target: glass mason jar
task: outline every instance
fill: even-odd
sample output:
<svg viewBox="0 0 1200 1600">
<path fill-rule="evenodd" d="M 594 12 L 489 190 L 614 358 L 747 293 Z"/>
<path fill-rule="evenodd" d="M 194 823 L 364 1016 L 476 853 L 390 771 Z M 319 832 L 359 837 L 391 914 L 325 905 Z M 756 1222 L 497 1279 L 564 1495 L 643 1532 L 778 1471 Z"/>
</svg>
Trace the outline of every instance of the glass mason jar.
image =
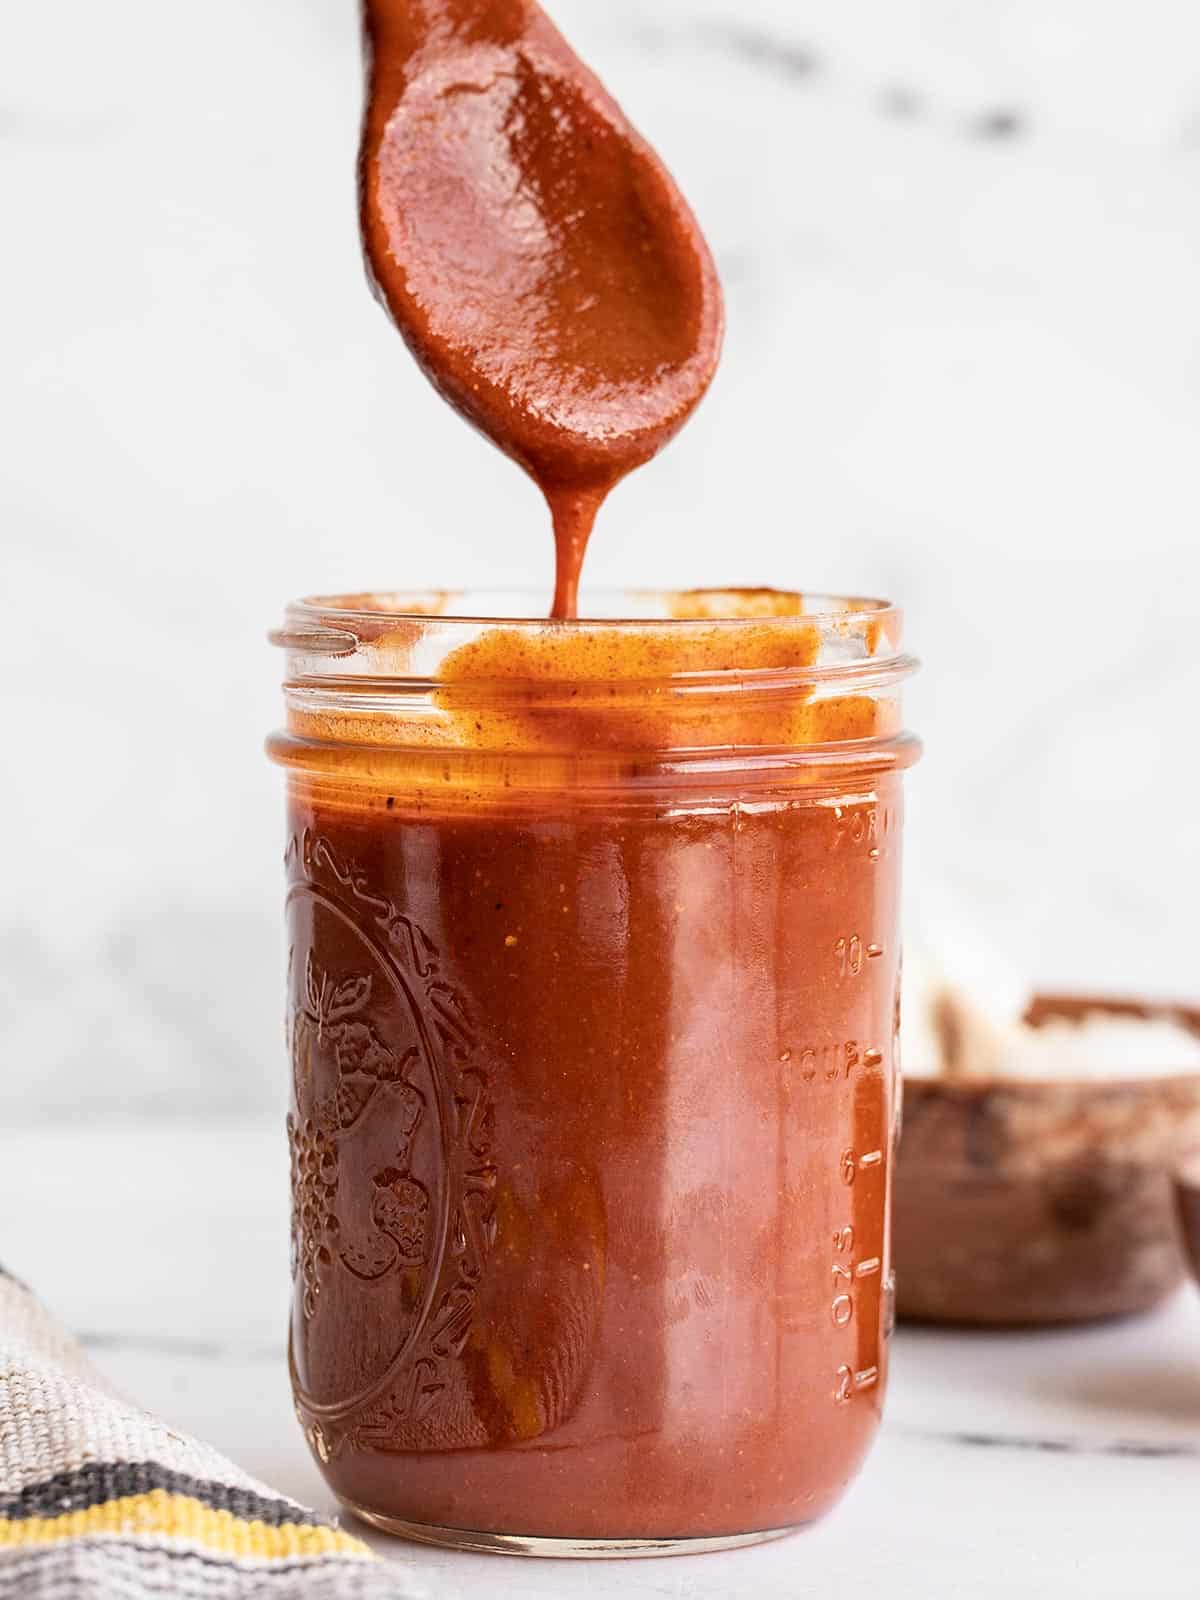
<svg viewBox="0 0 1200 1600">
<path fill-rule="evenodd" d="M 294 604 L 275 640 L 287 650 L 287 727 L 269 746 L 288 774 L 288 1038 L 292 1072 L 293 1304 L 290 1357 L 298 1416 L 327 1481 L 347 1508 L 384 1530 L 455 1546 L 578 1556 L 703 1549 L 767 1539 L 821 1515 L 854 1478 L 880 1419 L 893 1295 L 887 1231 L 895 1128 L 900 776 L 918 748 L 900 728 L 899 614 L 884 604 L 763 592 L 615 595 L 605 604 L 621 620 L 503 621 L 489 613 L 524 609 L 521 596 L 357 595 Z"/>
</svg>

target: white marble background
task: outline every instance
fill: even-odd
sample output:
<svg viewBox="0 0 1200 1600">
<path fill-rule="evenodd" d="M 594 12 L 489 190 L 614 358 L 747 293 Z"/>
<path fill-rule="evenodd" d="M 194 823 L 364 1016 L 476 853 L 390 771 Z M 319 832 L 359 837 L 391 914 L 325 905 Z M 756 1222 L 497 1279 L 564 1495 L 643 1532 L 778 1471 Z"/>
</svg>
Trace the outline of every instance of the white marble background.
<svg viewBox="0 0 1200 1600">
<path fill-rule="evenodd" d="M 923 905 L 935 889 L 1041 982 L 1183 994 L 1200 992 L 1196 923 L 1200 545 L 1200 11 L 1188 0 L 556 0 L 550 8 L 676 168 L 711 235 L 730 295 L 730 338 L 722 376 L 693 428 L 614 500 L 593 545 L 594 582 L 768 582 L 888 593 L 905 604 L 926 669 L 911 706 L 930 753 L 912 785 L 911 877 Z M 545 581 L 547 526 L 530 485 L 438 405 L 366 294 L 357 258 L 352 179 L 359 81 L 354 0 L 209 0 L 203 5 L 63 0 L 0 9 L 0 847 L 0 1118 L 265 1111 L 280 1101 L 280 784 L 261 756 L 279 668 L 263 637 L 289 595 L 339 587 Z"/>
</svg>

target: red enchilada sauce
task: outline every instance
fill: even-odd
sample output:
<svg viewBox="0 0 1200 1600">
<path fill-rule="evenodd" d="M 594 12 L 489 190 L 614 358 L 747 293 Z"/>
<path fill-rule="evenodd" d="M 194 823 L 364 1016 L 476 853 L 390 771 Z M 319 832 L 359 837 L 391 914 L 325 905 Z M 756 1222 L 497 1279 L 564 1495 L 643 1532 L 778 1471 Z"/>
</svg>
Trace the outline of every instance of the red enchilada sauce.
<svg viewBox="0 0 1200 1600">
<path fill-rule="evenodd" d="M 756 695 L 754 678 L 810 663 L 818 632 L 798 619 L 748 623 L 734 640 L 721 628 L 627 625 L 615 640 L 599 629 L 496 624 L 448 655 L 430 704 L 387 711 L 324 711 L 299 699 L 275 753 L 290 765 L 289 901 L 296 1289 L 292 1344 L 298 1411 L 330 1483 L 347 1505 L 393 1531 L 449 1530 L 567 1542 L 737 1539 L 817 1517 L 851 1481 L 876 1429 L 886 1370 L 899 822 L 899 755 L 879 756 L 895 726 L 893 703 L 862 696 Z M 733 653 L 740 674 L 698 707 L 665 691 L 673 673 L 716 673 Z M 705 742 L 726 762 L 707 780 L 672 773 L 673 757 Z M 392 673 L 386 636 L 378 672 Z"/>
<path fill-rule="evenodd" d="M 721 348 L 722 304 L 715 266 L 690 210 L 662 163 L 536 5 L 524 0 L 366 0 L 367 100 L 361 163 L 362 229 L 369 270 L 378 292 L 425 372 L 446 400 L 534 477 L 551 507 L 557 550 L 554 616 L 575 616 L 580 567 L 597 510 L 617 481 L 658 452 L 686 421 L 710 384 Z"/>
<path fill-rule="evenodd" d="M 808 1522 L 836 1499 L 857 1470 L 877 1423 L 886 1365 L 900 768 L 895 701 L 879 693 L 815 694 L 821 627 L 803 620 L 799 597 L 761 593 L 674 597 L 672 624 L 458 626 L 463 642 L 440 653 L 431 690 L 396 697 L 390 685 L 420 673 L 425 625 L 362 597 L 340 627 L 370 660 L 363 695 L 307 691 L 294 664 L 287 733 L 272 746 L 289 773 L 289 1035 L 293 1074 L 293 1374 L 298 1414 L 329 1482 L 346 1504 L 382 1526 L 459 1544 L 503 1542 L 574 1553 L 607 1541 L 735 1541 Z M 438 390 L 537 480 L 552 508 L 558 552 L 555 617 L 574 616 L 580 564 L 596 511 L 612 486 L 669 440 L 704 394 L 720 350 L 721 299 L 709 252 L 667 172 L 534 4 L 367 0 L 369 75 L 362 169 L 363 228 L 371 274 L 399 327 Z M 878 626 L 848 608 L 844 626 L 869 658 Z"/>
</svg>

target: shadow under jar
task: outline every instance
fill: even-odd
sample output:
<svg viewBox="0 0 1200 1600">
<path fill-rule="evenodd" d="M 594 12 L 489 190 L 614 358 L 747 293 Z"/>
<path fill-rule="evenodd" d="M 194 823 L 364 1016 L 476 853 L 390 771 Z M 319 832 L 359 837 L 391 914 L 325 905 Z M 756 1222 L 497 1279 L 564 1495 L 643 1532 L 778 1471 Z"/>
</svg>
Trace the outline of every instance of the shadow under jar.
<svg viewBox="0 0 1200 1600">
<path fill-rule="evenodd" d="M 287 649 L 287 727 L 269 746 L 288 774 L 288 1035 L 292 1074 L 293 1273 L 292 1373 L 298 1416 L 328 1482 L 346 1507 L 382 1529 L 451 1546 L 556 1555 L 615 1555 L 714 1548 L 775 1536 L 822 1514 L 854 1478 L 880 1419 L 892 1301 L 888 1229 L 893 1147 L 901 772 L 918 748 L 900 729 L 899 615 L 884 604 L 751 592 L 601 596 L 617 620 L 505 621 L 528 597 L 356 595 L 295 604 L 275 640 Z"/>
</svg>

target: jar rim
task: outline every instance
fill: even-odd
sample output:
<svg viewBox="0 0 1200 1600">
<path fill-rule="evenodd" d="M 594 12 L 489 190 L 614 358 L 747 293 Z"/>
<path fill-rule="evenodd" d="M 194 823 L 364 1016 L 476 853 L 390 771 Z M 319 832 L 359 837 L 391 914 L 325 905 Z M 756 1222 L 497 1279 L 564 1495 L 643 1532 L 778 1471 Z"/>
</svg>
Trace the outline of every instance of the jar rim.
<svg viewBox="0 0 1200 1600">
<path fill-rule="evenodd" d="M 271 640 L 287 652 L 284 689 L 289 731 L 310 753 L 314 744 L 353 743 L 381 749 L 435 749 L 441 754 L 503 749 L 509 756 L 560 757 L 611 764 L 616 757 L 708 763 L 723 753 L 783 752 L 791 760 L 876 759 L 891 767 L 912 759 L 900 720 L 898 688 L 918 664 L 901 650 L 902 613 L 884 601 L 764 590 L 634 591 L 608 596 L 616 616 L 586 616 L 566 622 L 504 613 L 523 608 L 502 602 L 526 597 L 499 590 L 487 596 L 496 615 L 451 615 L 455 593 L 334 595 L 295 602 Z"/>
<path fill-rule="evenodd" d="M 849 642 L 856 666 L 893 669 L 913 664 L 899 652 L 903 613 L 887 600 L 778 589 L 733 587 L 672 590 L 645 588 L 595 590 L 585 595 L 586 613 L 571 619 L 549 619 L 540 594 L 518 589 L 374 591 L 308 596 L 286 606 L 284 625 L 268 633 L 270 642 L 311 663 L 342 661 L 391 634 L 434 629 L 447 648 L 484 630 L 501 629 L 520 638 L 575 635 L 623 636 L 658 632 L 682 646 L 691 631 L 734 644 L 747 634 L 784 636 L 816 628 L 822 637 Z M 844 660 L 834 672 L 840 677 L 850 664 Z"/>
<path fill-rule="evenodd" d="M 570 619 L 549 619 L 542 596 L 534 591 L 509 588 L 482 590 L 373 590 L 303 597 L 287 605 L 288 617 L 341 619 L 370 624 L 431 621 L 472 625 L 499 624 L 507 628 L 638 629 L 650 623 L 677 626 L 700 623 L 732 629 L 772 622 L 821 622 L 852 616 L 863 621 L 880 621 L 900 616 L 897 606 L 881 598 L 761 587 L 719 586 L 676 590 L 645 587 L 585 591 L 586 613 Z M 743 603 L 741 611 L 706 609 L 718 604 Z M 622 612 L 610 608 L 618 603 L 628 608 Z"/>
</svg>

